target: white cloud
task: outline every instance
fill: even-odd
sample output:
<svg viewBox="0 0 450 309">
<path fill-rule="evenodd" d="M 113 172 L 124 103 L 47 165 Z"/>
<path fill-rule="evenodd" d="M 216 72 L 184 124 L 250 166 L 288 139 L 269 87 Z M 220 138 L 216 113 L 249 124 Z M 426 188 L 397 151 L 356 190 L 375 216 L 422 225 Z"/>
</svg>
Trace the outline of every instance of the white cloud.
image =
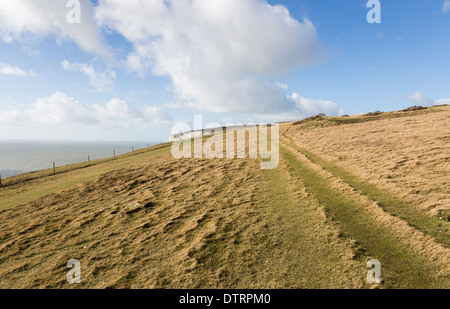
<svg viewBox="0 0 450 309">
<path fill-rule="evenodd" d="M 155 123 L 159 124 L 161 123 L 168 124 L 173 122 L 173 118 L 163 110 L 163 108 L 156 106 L 146 106 L 144 109 L 144 113 L 150 118 L 154 120 Z"/>
<path fill-rule="evenodd" d="M 263 0 L 177 0 L 130 1 L 110 0 L 100 0 L 96 12 L 96 17 L 100 25 L 119 33 L 134 45 L 134 49 L 127 57 L 127 64 L 129 69 L 143 76 L 149 69 L 153 74 L 169 76 L 173 84 L 173 89 L 177 99 L 183 106 L 204 111 L 223 113 L 244 113 L 271 114 L 296 111 L 298 105 L 286 96 L 286 86 L 278 83 L 278 78 L 303 66 L 309 66 L 320 62 L 324 49 L 318 39 L 314 25 L 308 20 L 300 22 L 291 17 L 289 11 L 282 5 L 271 5 Z"/>
<path fill-rule="evenodd" d="M 415 103 L 413 104 L 424 106 L 441 105 L 450 104 L 450 98 L 444 98 L 436 100 L 431 99 L 429 96 L 425 95 L 421 92 L 420 91 L 416 91 L 413 95 L 409 97 L 409 101 Z"/>
<path fill-rule="evenodd" d="M 325 100 L 315 100 L 301 97 L 298 93 L 293 93 L 290 98 L 295 102 L 300 114 L 307 116 L 316 115 L 322 113 L 328 116 L 339 116 L 344 114 L 343 110 L 337 106 L 337 104 L 331 101 Z"/>
<path fill-rule="evenodd" d="M 133 109 L 124 101 L 117 98 L 114 98 L 108 102 L 103 106 L 97 104 L 93 106 L 95 112 L 96 118 L 102 122 L 106 122 L 110 120 L 121 119 L 141 120 L 145 117 L 143 114 Z"/>
<path fill-rule="evenodd" d="M 13 38 L 9 35 L 7 34 L 2 34 L 0 31 L 0 35 L 1 39 L 4 43 L 8 44 L 13 42 Z"/>
<path fill-rule="evenodd" d="M 416 91 L 413 95 L 409 97 L 409 101 L 414 103 L 418 105 L 426 106 L 430 106 L 433 105 L 433 100 L 426 95 L 419 91 Z"/>
<path fill-rule="evenodd" d="M 256 112 L 250 115 L 240 115 L 239 118 L 241 122 L 248 123 L 268 123 L 280 121 L 290 121 L 299 120 L 322 113 L 328 116 L 340 116 L 345 114 L 344 110 L 340 108 L 337 104 L 329 100 L 321 100 L 311 99 L 303 97 L 299 94 L 295 92 L 285 98 L 294 105 L 294 109 L 286 111 L 271 113 L 260 114 Z M 228 117 L 221 118 L 223 123 L 227 123 Z M 228 121 L 228 122 L 232 123 L 232 121 Z"/>
<path fill-rule="evenodd" d="M 81 63 L 71 63 L 65 59 L 62 63 L 62 65 L 66 70 L 77 71 L 81 72 L 88 76 L 91 85 L 101 92 L 108 91 L 112 91 L 113 86 L 115 77 L 115 72 L 111 70 L 106 72 L 101 72 L 103 73 L 96 72 L 93 66 Z"/>
<path fill-rule="evenodd" d="M 6 111 L 0 111 L 0 124 L 12 124 L 17 123 L 21 121 L 22 115 L 19 111 L 15 110 L 8 110 Z"/>
<path fill-rule="evenodd" d="M 443 3 L 443 7 L 442 8 L 443 12 L 447 12 L 450 11 L 450 0 L 448 0 Z"/>
<path fill-rule="evenodd" d="M 25 111 L 25 118 L 34 123 L 55 124 L 68 123 L 95 124 L 98 122 L 92 114 L 91 109 L 88 105 L 84 105 L 75 99 L 66 95 L 65 93 L 57 92 L 50 96 L 37 99 L 33 106 Z"/>
<path fill-rule="evenodd" d="M 93 18 L 93 6 L 89 0 L 80 0 L 81 8 L 81 22 L 72 24 L 67 22 L 67 15 L 70 9 L 66 7 L 67 1 L 55 0 L 16 0 L 12 1 L 2 1 L 0 8 L 0 36 L 4 42 L 9 43 L 14 39 L 19 40 L 23 40 L 30 36 L 36 36 L 43 37 L 50 34 L 54 35 L 59 39 L 70 39 L 75 41 L 83 50 L 103 55 L 105 56 L 109 54 L 101 41 L 98 29 Z"/>
<path fill-rule="evenodd" d="M 450 105 L 450 98 L 442 98 L 444 99 L 439 99 L 434 101 L 434 105 Z"/>
<path fill-rule="evenodd" d="M 171 118 L 160 107 L 146 107 L 143 113 L 131 108 L 128 103 L 115 97 L 104 105 L 95 104 L 93 105 L 82 104 L 77 100 L 61 92 L 56 92 L 50 96 L 38 99 L 28 108 L 23 111 L 15 110 L 0 111 L 0 124 L 13 124 L 17 125 L 40 124 L 50 125 L 67 124 L 95 125 L 102 126 L 127 126 L 129 121 L 142 123 L 149 122 L 167 121 Z"/>
<path fill-rule="evenodd" d="M 18 67 L 14 67 L 4 63 L 0 63 L 0 74 L 10 75 L 23 76 L 36 76 L 36 74 L 31 70 L 28 72 L 26 72 Z"/>
</svg>

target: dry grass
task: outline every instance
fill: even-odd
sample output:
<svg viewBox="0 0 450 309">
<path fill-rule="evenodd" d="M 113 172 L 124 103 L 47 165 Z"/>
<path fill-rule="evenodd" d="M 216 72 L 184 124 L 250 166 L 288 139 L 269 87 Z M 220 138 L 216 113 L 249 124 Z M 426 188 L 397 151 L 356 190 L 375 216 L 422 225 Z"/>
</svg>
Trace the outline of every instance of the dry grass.
<svg viewBox="0 0 450 309">
<path fill-rule="evenodd" d="M 365 182 L 372 184 L 404 200 L 412 207 L 427 211 L 432 215 L 448 220 L 450 213 L 449 175 L 450 171 L 450 106 L 431 108 L 410 113 L 400 112 L 406 116 L 391 118 L 381 118 L 377 121 L 373 121 L 335 126 L 329 126 L 312 130 L 302 130 L 301 127 L 289 130 L 288 136 L 294 140 L 299 146 L 304 148 L 334 164 L 352 172 Z"/>
<path fill-rule="evenodd" d="M 65 280 L 65 263 L 72 258 L 79 259 L 82 265 L 83 287 L 144 288 L 207 288 L 233 288 L 363 287 L 364 265 L 353 262 L 350 245 L 335 237 L 338 233 L 326 225 L 326 217 L 320 207 L 309 200 L 292 194 L 285 186 L 281 192 L 274 186 L 283 175 L 264 174 L 260 169 L 258 160 L 173 160 L 168 153 L 104 175 L 69 190 L 63 191 L 1 213 L 1 257 L 0 287 L 44 287 L 51 288 L 70 287 Z M 286 201 L 279 201 L 280 194 Z"/>
<path fill-rule="evenodd" d="M 36 199 L 58 191 L 69 188 L 73 186 L 114 170 L 127 166 L 133 163 L 138 162 L 150 156 L 151 157 L 170 150 L 167 146 L 162 148 L 158 145 L 151 148 L 149 153 L 146 148 L 145 150 L 136 151 L 135 155 L 127 154 L 120 156 L 115 159 L 102 159 L 91 162 L 91 166 L 87 166 L 87 164 L 83 163 L 69 165 L 59 168 L 58 172 L 54 176 L 49 170 L 45 170 L 11 177 L 6 179 L 5 186 L 0 187 L 0 211 L 6 209 L 27 203 Z"/>
<path fill-rule="evenodd" d="M 303 179 L 309 192 L 314 195 L 325 208 L 329 217 L 336 222 L 342 230 L 341 237 L 355 241 L 355 258 L 366 260 L 373 258 L 380 260 L 384 270 L 384 287 L 396 288 L 449 287 L 450 281 L 450 249 L 436 242 L 436 240 L 411 227 L 404 221 L 385 212 L 378 203 L 368 198 L 326 170 L 321 166 L 314 163 L 291 147 L 282 147 L 283 156 L 287 159 L 293 171 Z"/>
<path fill-rule="evenodd" d="M 11 208 L 0 212 L 0 288 L 297 288 L 374 288 L 366 283 L 366 258 L 378 258 L 382 264 L 383 283 L 378 288 L 450 288 L 449 222 L 443 219 L 448 209 L 449 107 L 435 107 L 427 109 L 382 114 L 377 116 L 322 117 L 294 126 L 290 123 L 282 124 L 281 160 L 277 170 L 260 170 L 260 159 L 187 159 L 175 160 L 167 150 L 157 150 L 56 175 L 19 183 L 0 189 L 1 204 L 8 202 Z M 71 259 L 80 259 L 82 270 L 82 285 L 69 285 L 66 281 L 66 262 Z"/>
</svg>

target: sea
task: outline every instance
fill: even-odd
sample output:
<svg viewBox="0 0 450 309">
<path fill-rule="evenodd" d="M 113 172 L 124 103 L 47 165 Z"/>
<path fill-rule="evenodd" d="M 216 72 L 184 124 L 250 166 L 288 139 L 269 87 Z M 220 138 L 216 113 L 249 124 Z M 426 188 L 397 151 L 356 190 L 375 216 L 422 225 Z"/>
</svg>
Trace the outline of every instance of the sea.
<svg viewBox="0 0 450 309">
<path fill-rule="evenodd" d="M 157 144 L 158 142 L 124 142 L 64 141 L 0 141 L 0 176 L 4 178 L 24 173 L 51 168 L 54 161 L 56 166 L 60 166 L 75 163 L 86 162 L 89 156 L 91 160 L 113 157 L 115 151 L 116 156 L 126 153 L 131 152 L 133 147 L 136 150 Z"/>
</svg>

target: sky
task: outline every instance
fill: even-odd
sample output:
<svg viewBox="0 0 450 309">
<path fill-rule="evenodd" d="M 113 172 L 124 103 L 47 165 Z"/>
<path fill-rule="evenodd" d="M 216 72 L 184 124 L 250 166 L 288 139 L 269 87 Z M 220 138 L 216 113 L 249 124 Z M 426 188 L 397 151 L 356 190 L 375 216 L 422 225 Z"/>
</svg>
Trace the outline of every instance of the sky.
<svg viewBox="0 0 450 309">
<path fill-rule="evenodd" d="M 0 139 L 40 140 L 167 141 L 175 124 L 184 121 L 193 127 L 194 115 L 202 115 L 204 126 L 298 120 L 320 113 L 330 116 L 397 110 L 416 105 L 450 104 L 450 0 L 379 0 L 381 23 L 369 23 L 367 17 L 375 7 L 368 7 L 368 0 L 268 0 L 97 0 L 16 0 L 1 2 L 0 7 Z"/>
</svg>

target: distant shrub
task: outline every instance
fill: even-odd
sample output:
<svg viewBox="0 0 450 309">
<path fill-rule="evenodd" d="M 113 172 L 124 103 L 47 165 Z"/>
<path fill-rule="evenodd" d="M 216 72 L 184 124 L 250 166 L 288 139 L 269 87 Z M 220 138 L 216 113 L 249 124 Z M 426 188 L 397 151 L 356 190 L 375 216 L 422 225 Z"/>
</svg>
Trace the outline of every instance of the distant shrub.
<svg viewBox="0 0 450 309">
<path fill-rule="evenodd" d="M 364 115 L 362 116 L 377 116 L 383 114 L 383 112 L 379 111 L 374 111 L 376 112 L 371 112 Z"/>
<path fill-rule="evenodd" d="M 298 125 L 303 124 L 316 120 L 316 119 L 326 117 L 326 115 L 322 113 L 318 114 L 318 115 L 307 118 L 300 121 L 294 122 L 293 125 Z"/>
<path fill-rule="evenodd" d="M 416 105 L 412 106 L 408 108 L 403 110 L 403 112 L 413 111 L 427 109 L 426 107 L 418 106 L 414 106 Z"/>
</svg>

